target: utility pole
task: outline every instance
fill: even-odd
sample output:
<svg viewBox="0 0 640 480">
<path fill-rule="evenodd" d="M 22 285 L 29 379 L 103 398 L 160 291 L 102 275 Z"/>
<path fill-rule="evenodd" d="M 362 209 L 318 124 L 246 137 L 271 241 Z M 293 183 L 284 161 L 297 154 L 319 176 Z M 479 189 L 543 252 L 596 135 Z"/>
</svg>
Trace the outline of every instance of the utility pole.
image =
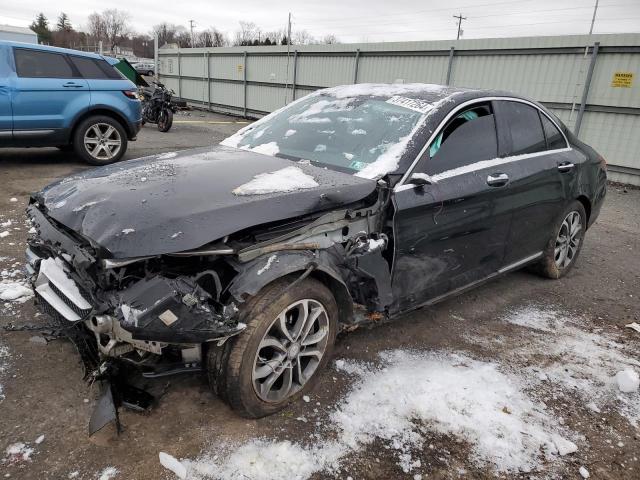
<svg viewBox="0 0 640 480">
<path fill-rule="evenodd" d="M 463 17 L 461 13 L 458 16 L 454 15 L 453 17 L 457 19 L 458 19 L 457 39 L 458 40 L 460 39 L 461 33 L 462 32 L 461 28 L 461 24 L 462 20 L 466 20 L 467 18 L 468 17 Z"/>
<path fill-rule="evenodd" d="M 291 35 L 291 15 L 290 11 L 288 15 L 287 38 L 287 57 L 286 72 L 285 89 L 285 93 L 284 104 L 287 105 L 288 94 L 289 74 L 290 57 Z"/>
<path fill-rule="evenodd" d="M 595 22 L 598 6 L 599 1 L 597 0 L 596 0 L 594 8 L 593 15 L 590 27 L 589 34 L 590 35 L 592 34 Z"/>
<path fill-rule="evenodd" d="M 194 32 L 193 30 L 195 25 L 195 21 L 193 20 L 189 20 L 190 26 L 191 43 L 191 47 L 193 48 L 195 47 L 194 43 Z"/>
</svg>

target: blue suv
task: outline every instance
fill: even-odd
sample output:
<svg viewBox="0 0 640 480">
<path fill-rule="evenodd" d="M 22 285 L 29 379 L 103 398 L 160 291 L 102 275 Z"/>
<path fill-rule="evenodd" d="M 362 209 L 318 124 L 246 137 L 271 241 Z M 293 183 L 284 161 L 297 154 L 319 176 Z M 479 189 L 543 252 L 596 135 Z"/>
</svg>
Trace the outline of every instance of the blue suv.
<svg viewBox="0 0 640 480">
<path fill-rule="evenodd" d="M 54 146 L 64 150 L 73 150 L 90 164 L 103 165 L 120 160 L 126 151 L 128 141 L 133 141 L 141 127 L 141 107 L 135 85 L 113 67 L 119 60 L 95 54 L 60 48 L 5 41 L 0 41 L 0 147 L 37 147 Z"/>
</svg>

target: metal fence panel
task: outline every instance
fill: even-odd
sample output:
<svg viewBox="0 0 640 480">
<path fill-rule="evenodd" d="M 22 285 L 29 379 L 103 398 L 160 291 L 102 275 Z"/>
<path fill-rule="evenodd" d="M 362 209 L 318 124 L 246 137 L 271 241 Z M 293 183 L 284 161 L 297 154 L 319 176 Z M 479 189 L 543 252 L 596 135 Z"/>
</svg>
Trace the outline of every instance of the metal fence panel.
<svg viewBox="0 0 640 480">
<path fill-rule="evenodd" d="M 608 159 L 612 179 L 640 184 L 640 69 L 640 34 L 614 34 L 437 41 L 295 46 L 287 54 L 287 46 L 159 50 L 158 72 L 163 83 L 193 104 L 232 114 L 257 117 L 281 107 L 287 102 L 320 88 L 344 84 L 371 82 L 398 82 L 449 83 L 453 85 L 505 90 L 528 96 L 546 104 L 573 130 L 580 124 L 579 137 L 593 146 Z M 630 87 L 616 85 L 613 81 L 614 75 L 627 75 L 634 74 Z M 585 103 L 581 109 L 591 64 L 593 68 Z"/>
</svg>

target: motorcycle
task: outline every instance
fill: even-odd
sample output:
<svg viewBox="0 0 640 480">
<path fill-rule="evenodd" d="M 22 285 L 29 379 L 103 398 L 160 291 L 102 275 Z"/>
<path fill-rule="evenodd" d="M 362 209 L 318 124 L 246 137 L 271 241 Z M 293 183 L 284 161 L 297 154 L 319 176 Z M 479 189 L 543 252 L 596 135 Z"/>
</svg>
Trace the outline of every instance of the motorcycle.
<svg viewBox="0 0 640 480">
<path fill-rule="evenodd" d="M 140 89 L 140 93 L 142 104 L 142 118 L 143 126 L 146 122 L 156 124 L 159 132 L 166 132 L 170 130 L 173 122 L 173 115 L 178 109 L 171 103 L 171 99 L 175 92 L 166 88 L 162 83 L 156 82 L 152 82 L 154 87 L 144 87 Z"/>
</svg>

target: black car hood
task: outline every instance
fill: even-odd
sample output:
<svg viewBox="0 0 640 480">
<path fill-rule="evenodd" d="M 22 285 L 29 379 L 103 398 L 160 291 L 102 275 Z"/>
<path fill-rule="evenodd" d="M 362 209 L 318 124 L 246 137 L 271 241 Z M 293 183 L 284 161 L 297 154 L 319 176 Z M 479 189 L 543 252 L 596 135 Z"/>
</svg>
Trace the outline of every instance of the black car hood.
<svg viewBox="0 0 640 480">
<path fill-rule="evenodd" d="M 109 251 L 114 258 L 123 258 L 171 253 L 193 249 L 249 227 L 339 207 L 363 199 L 375 190 L 376 182 L 312 165 L 233 148 L 216 146 L 136 159 L 90 170 L 53 183 L 35 196 L 50 217 Z M 313 178 L 320 186 L 295 191 L 243 196 L 232 194 L 234 189 L 252 180 L 257 174 L 271 172 L 294 165 Z"/>
</svg>

